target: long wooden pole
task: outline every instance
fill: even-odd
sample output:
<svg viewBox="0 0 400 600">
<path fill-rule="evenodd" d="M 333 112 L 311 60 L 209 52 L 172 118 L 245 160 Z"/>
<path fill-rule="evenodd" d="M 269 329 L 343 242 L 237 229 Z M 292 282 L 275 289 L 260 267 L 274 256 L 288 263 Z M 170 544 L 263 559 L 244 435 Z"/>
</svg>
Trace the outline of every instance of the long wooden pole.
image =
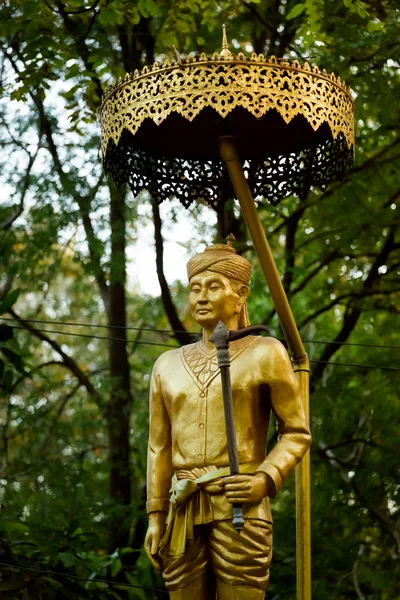
<svg viewBox="0 0 400 600">
<path fill-rule="evenodd" d="M 309 419 L 309 362 L 288 301 L 267 239 L 258 214 L 253 198 L 241 165 L 234 137 L 230 136 L 221 136 L 219 140 L 220 154 L 226 165 L 246 222 L 264 274 L 275 307 L 286 339 L 291 352 L 294 369 L 298 382 L 305 413 Z M 297 583 L 297 600 L 311 600 L 311 567 L 310 494 L 310 466 L 309 451 L 296 468 L 296 561 Z"/>
</svg>

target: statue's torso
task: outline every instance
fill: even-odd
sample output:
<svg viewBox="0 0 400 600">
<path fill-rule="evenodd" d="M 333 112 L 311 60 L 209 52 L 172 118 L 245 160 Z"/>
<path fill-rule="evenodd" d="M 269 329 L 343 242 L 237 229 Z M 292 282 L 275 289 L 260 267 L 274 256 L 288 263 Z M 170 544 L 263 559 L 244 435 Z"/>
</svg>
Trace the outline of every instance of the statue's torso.
<svg viewBox="0 0 400 600">
<path fill-rule="evenodd" d="M 228 466 L 228 455 L 220 375 L 215 352 L 209 353 L 205 352 L 200 342 L 175 351 L 169 352 L 161 357 L 158 370 L 163 400 L 169 417 L 171 431 L 172 453 L 172 465 L 175 470 L 206 466 Z M 239 459 L 239 463 L 260 462 L 264 460 L 269 421 L 270 407 L 268 385 L 269 365 L 274 359 L 274 348 L 277 341 L 258 337 L 251 337 L 231 344 L 231 375 L 233 402 Z"/>
</svg>

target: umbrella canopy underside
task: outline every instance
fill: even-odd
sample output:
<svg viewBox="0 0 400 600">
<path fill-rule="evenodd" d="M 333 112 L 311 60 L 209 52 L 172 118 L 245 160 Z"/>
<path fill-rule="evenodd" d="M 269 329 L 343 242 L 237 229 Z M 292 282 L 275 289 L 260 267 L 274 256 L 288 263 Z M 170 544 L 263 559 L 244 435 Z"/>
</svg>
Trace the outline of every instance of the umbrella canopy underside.
<svg viewBox="0 0 400 600">
<path fill-rule="evenodd" d="M 348 88 L 338 79 L 307 65 L 254 55 L 249 57 L 231 55 L 227 58 L 217 54 L 210 58 L 204 55 L 174 64 L 167 62 L 129 75 L 108 91 L 103 100 L 101 112 L 103 161 L 106 171 L 112 174 L 117 185 L 128 182 L 135 196 L 145 189 L 159 202 L 175 196 L 187 207 L 194 201 L 203 200 L 217 209 L 228 199 L 235 196 L 228 175 L 219 155 L 218 138 L 222 135 L 233 135 L 254 197 L 262 197 L 275 204 L 292 193 L 303 199 L 312 186 L 323 189 L 334 179 L 342 178 L 353 162 L 354 146 L 354 107 Z"/>
</svg>

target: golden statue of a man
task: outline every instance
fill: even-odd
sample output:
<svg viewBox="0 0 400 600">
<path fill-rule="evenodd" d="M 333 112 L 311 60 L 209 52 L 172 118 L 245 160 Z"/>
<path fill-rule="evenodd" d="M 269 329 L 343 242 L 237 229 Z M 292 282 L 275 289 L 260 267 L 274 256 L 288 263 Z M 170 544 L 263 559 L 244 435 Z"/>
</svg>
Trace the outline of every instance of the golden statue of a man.
<svg viewBox="0 0 400 600">
<path fill-rule="evenodd" d="M 229 476 L 229 462 L 220 377 L 215 346 L 209 339 L 220 320 L 231 330 L 249 326 L 246 303 L 252 266 L 229 243 L 210 247 L 190 260 L 187 266 L 190 289 L 190 305 L 193 316 L 203 331 L 202 341 L 162 354 L 153 368 L 150 396 L 150 429 L 147 482 L 149 526 L 144 547 L 153 566 L 161 571 L 171 600 L 260 600 L 265 597 L 272 554 L 272 521 L 268 499 L 274 497 L 309 447 L 311 439 L 290 360 L 283 345 L 273 338 L 251 336 L 230 343 L 232 389 L 240 475 Z M 270 453 L 266 456 L 266 444 L 271 410 L 275 416 L 280 438 Z M 245 524 L 240 534 L 231 525 L 234 504 L 242 504 Z"/>
</svg>

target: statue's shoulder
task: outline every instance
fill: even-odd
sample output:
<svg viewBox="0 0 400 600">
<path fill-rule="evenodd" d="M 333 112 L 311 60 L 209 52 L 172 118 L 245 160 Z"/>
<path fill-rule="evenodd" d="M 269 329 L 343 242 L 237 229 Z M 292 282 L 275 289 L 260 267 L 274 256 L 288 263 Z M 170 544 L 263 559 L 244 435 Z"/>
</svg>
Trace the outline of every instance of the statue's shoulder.
<svg viewBox="0 0 400 600">
<path fill-rule="evenodd" d="M 153 368 L 153 372 L 157 373 L 162 376 L 163 374 L 170 375 L 172 368 L 180 367 L 182 363 L 182 352 L 189 353 L 194 349 L 198 343 L 196 341 L 195 343 L 189 344 L 182 347 L 178 347 L 167 351 L 161 354 L 155 363 Z"/>
<path fill-rule="evenodd" d="M 154 364 L 153 370 L 160 373 L 171 367 L 171 365 L 175 363 L 180 357 L 181 351 L 181 347 L 178 347 L 171 350 L 166 351 L 160 355 Z"/>
<path fill-rule="evenodd" d="M 287 351 L 284 345 L 277 339 L 272 337 L 256 336 L 256 340 L 251 346 L 253 350 L 258 356 L 258 358 L 264 358 L 270 361 L 273 357 L 279 358 L 283 357 L 286 359 L 288 355 Z"/>
</svg>

